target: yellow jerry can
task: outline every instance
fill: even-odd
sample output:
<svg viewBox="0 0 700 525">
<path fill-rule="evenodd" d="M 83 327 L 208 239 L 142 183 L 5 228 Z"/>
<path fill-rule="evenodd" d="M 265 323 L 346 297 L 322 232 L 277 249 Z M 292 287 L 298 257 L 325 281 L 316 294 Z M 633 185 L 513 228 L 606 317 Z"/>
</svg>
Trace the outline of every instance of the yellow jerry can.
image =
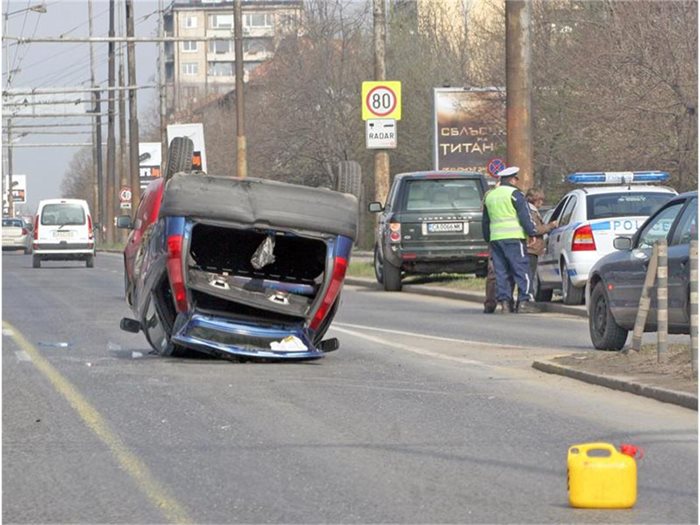
<svg viewBox="0 0 700 525">
<path fill-rule="evenodd" d="M 635 505 L 637 494 L 637 467 L 634 454 L 618 452 L 612 444 L 601 442 L 574 445 L 568 448 L 567 469 L 567 476 L 570 506 L 578 508 L 630 508 Z"/>
</svg>

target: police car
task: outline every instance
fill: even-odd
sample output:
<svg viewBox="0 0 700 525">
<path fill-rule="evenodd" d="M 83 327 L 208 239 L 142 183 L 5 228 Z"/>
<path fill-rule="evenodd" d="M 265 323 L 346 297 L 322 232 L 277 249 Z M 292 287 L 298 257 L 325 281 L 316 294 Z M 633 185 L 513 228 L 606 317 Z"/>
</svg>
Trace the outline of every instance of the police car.
<svg viewBox="0 0 700 525">
<path fill-rule="evenodd" d="M 567 193 L 556 205 L 549 220 L 558 222 L 558 226 L 545 237 L 545 253 L 539 257 L 537 270 L 533 286 L 536 301 L 549 301 L 555 289 L 561 290 L 563 302 L 567 304 L 583 304 L 585 288 L 591 267 L 601 258 L 614 250 L 613 241 L 617 236 L 633 236 L 645 219 L 678 193 L 673 188 L 649 184 L 665 182 L 669 177 L 668 173 L 657 171 L 639 172 L 577 172 L 566 177 L 570 183 L 585 185 Z"/>
</svg>

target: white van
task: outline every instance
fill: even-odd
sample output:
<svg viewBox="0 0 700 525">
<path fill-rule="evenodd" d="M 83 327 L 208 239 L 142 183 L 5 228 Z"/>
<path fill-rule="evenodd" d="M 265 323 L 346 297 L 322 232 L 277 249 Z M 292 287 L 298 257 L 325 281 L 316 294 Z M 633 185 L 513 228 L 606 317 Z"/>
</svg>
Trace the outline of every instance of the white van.
<svg viewBox="0 0 700 525">
<path fill-rule="evenodd" d="M 40 201 L 35 219 L 33 247 L 33 268 L 40 268 L 42 260 L 84 260 L 88 268 L 94 267 L 95 243 L 92 220 L 87 202 L 81 199 L 47 199 Z"/>
</svg>

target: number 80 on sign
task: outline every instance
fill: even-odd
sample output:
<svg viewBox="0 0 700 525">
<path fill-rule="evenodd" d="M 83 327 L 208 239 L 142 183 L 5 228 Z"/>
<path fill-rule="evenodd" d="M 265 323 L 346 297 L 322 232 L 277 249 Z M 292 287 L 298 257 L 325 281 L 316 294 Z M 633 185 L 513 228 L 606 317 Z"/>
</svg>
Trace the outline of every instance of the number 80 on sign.
<svg viewBox="0 0 700 525">
<path fill-rule="evenodd" d="M 363 120 L 382 118 L 400 120 L 401 118 L 401 81 L 367 81 L 362 83 L 362 116 Z"/>
</svg>

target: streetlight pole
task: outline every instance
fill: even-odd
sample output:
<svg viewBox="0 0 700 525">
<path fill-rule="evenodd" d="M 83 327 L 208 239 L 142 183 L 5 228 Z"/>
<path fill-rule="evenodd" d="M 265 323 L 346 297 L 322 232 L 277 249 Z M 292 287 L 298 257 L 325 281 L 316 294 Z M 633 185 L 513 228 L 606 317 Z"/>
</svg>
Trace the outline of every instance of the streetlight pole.
<svg viewBox="0 0 700 525">
<path fill-rule="evenodd" d="M 7 129 L 8 141 L 8 154 L 7 163 L 8 167 L 7 188 L 8 216 L 14 217 L 12 188 L 13 186 L 13 180 L 12 143 L 12 119 L 8 119 Z"/>
<path fill-rule="evenodd" d="M 385 60 L 386 38 L 386 17 L 385 0 L 374 0 L 373 18 L 374 44 L 374 76 L 376 81 L 386 80 L 386 64 Z M 390 163 L 388 151 L 384 150 L 379 150 L 375 151 L 374 166 L 375 200 L 382 202 L 386 200 L 389 188 Z"/>
</svg>

